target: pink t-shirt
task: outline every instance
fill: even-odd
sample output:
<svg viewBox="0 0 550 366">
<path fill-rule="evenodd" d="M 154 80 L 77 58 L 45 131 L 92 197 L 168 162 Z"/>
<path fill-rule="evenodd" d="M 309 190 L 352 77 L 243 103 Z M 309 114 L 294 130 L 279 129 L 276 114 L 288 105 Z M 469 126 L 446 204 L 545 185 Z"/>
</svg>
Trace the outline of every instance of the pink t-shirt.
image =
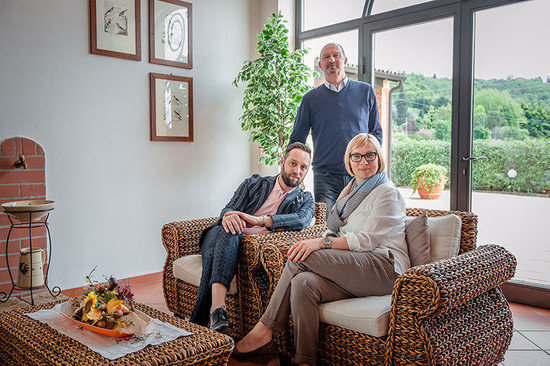
<svg viewBox="0 0 550 366">
<path fill-rule="evenodd" d="M 284 191 L 279 183 L 279 177 L 277 177 L 276 181 L 272 190 L 266 201 L 264 203 L 253 215 L 255 216 L 268 215 L 275 215 L 280 204 L 284 199 L 292 190 L 288 192 Z M 270 231 L 267 228 L 259 226 L 252 227 L 243 229 L 243 235 L 251 235 L 255 234 L 266 233 Z"/>
</svg>

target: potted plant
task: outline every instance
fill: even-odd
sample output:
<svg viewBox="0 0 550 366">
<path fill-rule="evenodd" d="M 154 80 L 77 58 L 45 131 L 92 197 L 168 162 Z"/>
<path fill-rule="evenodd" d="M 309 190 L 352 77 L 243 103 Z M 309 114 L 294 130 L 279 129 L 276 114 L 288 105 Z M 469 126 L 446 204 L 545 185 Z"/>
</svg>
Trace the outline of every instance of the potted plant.
<svg viewBox="0 0 550 366">
<path fill-rule="evenodd" d="M 299 49 L 293 52 L 289 51 L 288 30 L 285 26 L 281 11 L 278 15 L 273 14 L 258 37 L 257 49 L 261 57 L 253 61 L 245 61 L 241 70 L 233 82 L 236 87 L 239 82 L 247 82 L 242 105 L 244 112 L 240 119 L 242 130 L 251 132 L 250 140 L 259 143 L 260 149 L 263 155 L 259 160 L 269 166 L 279 163 L 282 157 L 290 136 L 297 111 L 303 95 L 310 88 L 306 83 L 311 73 L 311 69 L 299 60 L 307 54 L 306 50 Z"/>
<path fill-rule="evenodd" d="M 411 175 L 411 179 L 410 184 L 413 189 L 413 193 L 417 190 L 421 198 L 426 199 L 437 199 L 440 197 L 447 180 L 447 170 L 445 167 L 433 164 L 428 164 L 422 165 L 416 168 Z"/>
</svg>

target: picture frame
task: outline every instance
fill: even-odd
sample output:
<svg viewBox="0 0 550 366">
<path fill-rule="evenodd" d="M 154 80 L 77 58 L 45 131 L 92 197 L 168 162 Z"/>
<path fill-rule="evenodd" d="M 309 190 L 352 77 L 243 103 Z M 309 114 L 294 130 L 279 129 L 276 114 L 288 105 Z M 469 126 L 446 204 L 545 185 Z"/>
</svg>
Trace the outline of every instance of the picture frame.
<svg viewBox="0 0 550 366">
<path fill-rule="evenodd" d="M 150 73 L 150 119 L 151 141 L 181 141 L 192 142 L 194 138 L 193 131 L 193 79 L 189 77 L 155 73 Z"/>
<path fill-rule="evenodd" d="M 90 43 L 91 53 L 100 55 L 113 57 L 137 61 L 141 61 L 141 15 L 140 0 L 95 0 L 90 0 Z"/>
<path fill-rule="evenodd" d="M 149 0 L 149 59 L 150 63 L 184 68 L 192 70 L 192 4 L 181 0 Z"/>
</svg>

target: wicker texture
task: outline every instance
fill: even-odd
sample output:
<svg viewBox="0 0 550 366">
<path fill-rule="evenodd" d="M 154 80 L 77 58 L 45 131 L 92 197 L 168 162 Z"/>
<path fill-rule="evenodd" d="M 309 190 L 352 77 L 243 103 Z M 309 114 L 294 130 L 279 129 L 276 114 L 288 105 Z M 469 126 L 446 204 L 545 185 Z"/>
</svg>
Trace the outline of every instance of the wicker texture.
<svg viewBox="0 0 550 366">
<path fill-rule="evenodd" d="M 56 302 L 8 311 L 0 314 L 0 364 L 5 365 L 52 365 L 80 366 L 97 365 L 203 365 L 226 365 L 233 348 L 234 344 L 231 338 L 202 327 L 174 317 L 138 303 L 136 307 L 152 317 L 189 331 L 194 334 L 155 346 L 148 346 L 141 350 L 130 354 L 116 360 L 109 360 L 76 341 L 58 332 L 46 324 L 30 318 L 23 314 L 43 309 L 50 309 Z"/>
<path fill-rule="evenodd" d="M 419 216 L 424 210 L 431 217 L 455 214 L 462 218 L 460 256 L 412 268 L 399 278 L 393 289 L 389 331 L 388 336 L 374 337 L 333 325 L 321 323 L 318 351 L 318 364 L 323 365 L 444 365 L 493 365 L 501 360 L 510 343 L 512 332 L 512 317 L 507 303 L 497 287 L 513 276 L 516 265 L 515 257 L 499 246 L 491 245 L 476 249 L 477 227 L 477 215 L 465 212 L 408 208 L 407 216 Z M 293 240 L 282 240 L 261 246 L 259 256 L 263 270 L 255 269 L 256 286 L 262 288 L 260 303 L 264 309 L 282 272 L 286 259 L 287 251 Z M 275 339 L 282 352 L 291 354 L 293 335 L 290 321 L 289 328 L 281 334 L 276 334 Z M 269 286 L 259 284 L 266 282 Z"/>
<path fill-rule="evenodd" d="M 233 295 L 226 295 L 226 306 L 229 318 L 234 332 L 233 336 L 239 338 L 251 330 L 263 312 L 269 298 L 261 295 L 269 288 L 273 289 L 276 284 L 270 282 L 271 277 L 265 272 L 265 268 L 280 268 L 281 272 L 283 267 L 272 265 L 264 259 L 260 252 L 264 246 L 272 246 L 274 242 L 283 241 L 293 242 L 307 238 L 320 236 L 326 228 L 326 207 L 324 203 L 316 203 L 315 216 L 315 224 L 301 231 L 284 231 L 245 236 L 241 243 L 237 273 L 238 292 Z M 168 223 L 162 227 L 162 241 L 167 253 L 166 259 L 163 271 L 163 289 L 167 306 L 177 317 L 189 318 L 195 303 L 198 287 L 173 277 L 173 262 L 183 256 L 201 253 L 197 245 L 203 230 L 218 221 L 217 217 L 211 218 Z M 276 279 L 280 277 L 280 270 Z"/>
</svg>

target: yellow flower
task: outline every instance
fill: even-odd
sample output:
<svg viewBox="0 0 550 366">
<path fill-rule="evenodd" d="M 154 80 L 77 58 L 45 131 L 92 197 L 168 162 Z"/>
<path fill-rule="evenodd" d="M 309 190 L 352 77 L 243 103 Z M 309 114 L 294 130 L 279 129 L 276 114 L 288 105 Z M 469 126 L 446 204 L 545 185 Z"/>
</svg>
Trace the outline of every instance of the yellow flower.
<svg viewBox="0 0 550 366">
<path fill-rule="evenodd" d="M 87 314 L 87 318 L 95 322 L 102 319 L 102 311 L 101 311 L 98 309 L 92 308 Z"/>
<path fill-rule="evenodd" d="M 128 311 L 128 309 L 121 300 L 119 300 L 111 299 L 106 305 L 107 309 L 107 313 L 111 314 L 115 312 L 117 310 L 121 310 L 124 312 Z"/>
</svg>

